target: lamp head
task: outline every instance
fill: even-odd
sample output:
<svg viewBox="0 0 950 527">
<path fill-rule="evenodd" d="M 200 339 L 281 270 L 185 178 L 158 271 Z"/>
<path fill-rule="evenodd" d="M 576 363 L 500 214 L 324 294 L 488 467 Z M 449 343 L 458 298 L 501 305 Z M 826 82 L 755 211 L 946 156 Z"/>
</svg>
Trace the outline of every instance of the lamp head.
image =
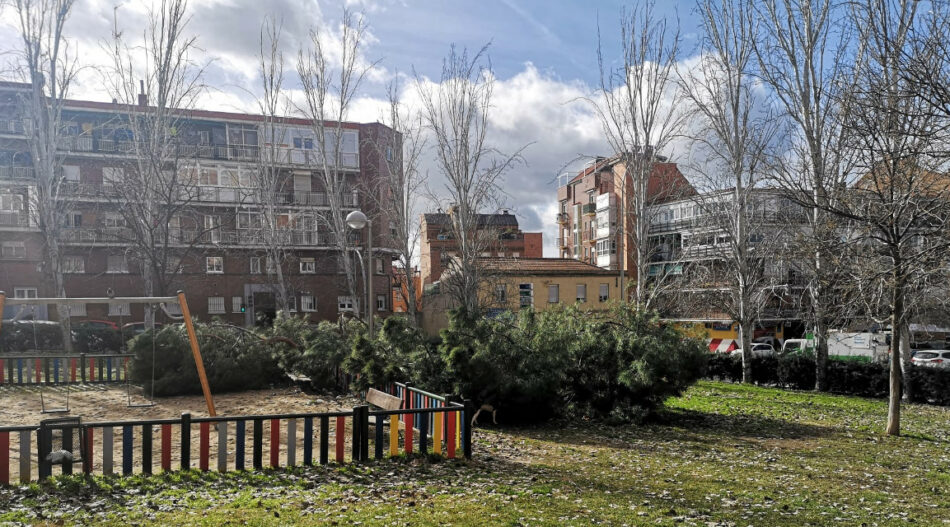
<svg viewBox="0 0 950 527">
<path fill-rule="evenodd" d="M 345 220 L 346 224 L 351 228 L 356 230 L 360 230 L 364 228 L 367 224 L 368 220 L 365 214 L 359 210 L 355 210 L 348 214 Z"/>
</svg>

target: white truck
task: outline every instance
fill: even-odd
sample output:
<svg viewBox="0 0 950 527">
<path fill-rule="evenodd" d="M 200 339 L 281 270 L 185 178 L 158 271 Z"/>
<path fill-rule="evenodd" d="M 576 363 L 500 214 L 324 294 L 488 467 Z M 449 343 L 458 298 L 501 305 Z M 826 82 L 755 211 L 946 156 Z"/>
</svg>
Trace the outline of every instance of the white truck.
<svg viewBox="0 0 950 527">
<path fill-rule="evenodd" d="M 828 342 L 828 351 L 829 357 L 836 357 L 855 360 L 867 360 L 874 361 L 887 359 L 888 353 L 888 346 L 886 342 L 886 336 L 882 333 L 856 332 L 830 331 Z"/>
</svg>

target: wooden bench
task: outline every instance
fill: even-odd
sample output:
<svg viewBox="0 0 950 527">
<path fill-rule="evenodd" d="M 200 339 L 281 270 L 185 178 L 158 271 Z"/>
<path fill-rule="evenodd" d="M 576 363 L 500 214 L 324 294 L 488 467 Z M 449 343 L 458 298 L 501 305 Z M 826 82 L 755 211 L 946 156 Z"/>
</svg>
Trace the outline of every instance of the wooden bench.
<svg viewBox="0 0 950 527">
<path fill-rule="evenodd" d="M 398 410 L 402 408 L 403 403 L 402 398 L 371 388 L 366 393 L 365 401 L 368 403 L 387 411 Z M 375 425 L 375 416 L 370 416 L 370 422 Z M 384 424 L 388 422 L 388 420 L 383 420 Z M 402 427 L 402 423 L 400 423 L 400 427 Z"/>
</svg>

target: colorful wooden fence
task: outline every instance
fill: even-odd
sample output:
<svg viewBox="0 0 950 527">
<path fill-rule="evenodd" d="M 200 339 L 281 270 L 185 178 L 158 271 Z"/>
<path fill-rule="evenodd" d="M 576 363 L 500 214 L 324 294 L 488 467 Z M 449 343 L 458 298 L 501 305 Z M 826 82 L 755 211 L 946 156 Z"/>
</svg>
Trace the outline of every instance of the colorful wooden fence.
<svg viewBox="0 0 950 527">
<path fill-rule="evenodd" d="M 133 354 L 83 354 L 70 356 L 62 355 L 0 355 L 0 385 L 25 385 L 48 384 L 125 382 L 127 378 L 129 362 Z"/>
<path fill-rule="evenodd" d="M 392 456 L 413 452 L 434 453 L 453 459 L 460 453 L 467 458 L 471 458 L 471 428 L 464 425 L 472 414 L 471 404 L 432 400 L 434 405 L 375 412 L 366 405 L 340 412 L 222 417 L 195 417 L 187 413 L 176 419 L 84 423 L 53 437 L 36 426 L 0 427 L 0 485 L 14 481 L 27 482 L 52 476 L 55 468 L 47 459 L 50 452 L 62 449 L 71 451 L 75 461 L 56 466 L 64 475 L 79 470 L 88 474 L 128 474 L 191 469 L 227 471 L 303 465 L 356 462 Z M 405 394 L 420 393 L 403 387 Z"/>
</svg>

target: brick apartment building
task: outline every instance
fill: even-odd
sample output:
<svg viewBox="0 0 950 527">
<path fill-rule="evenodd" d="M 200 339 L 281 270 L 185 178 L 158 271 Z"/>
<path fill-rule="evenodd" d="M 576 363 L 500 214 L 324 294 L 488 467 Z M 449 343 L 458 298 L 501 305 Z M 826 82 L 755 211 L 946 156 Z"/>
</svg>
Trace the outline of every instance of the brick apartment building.
<svg viewBox="0 0 950 527">
<path fill-rule="evenodd" d="M 477 221 L 477 231 L 490 233 L 492 243 L 485 247 L 482 257 L 527 258 L 541 258 L 543 252 L 542 233 L 526 233 L 520 230 L 517 217 L 506 210 L 499 214 L 480 214 Z M 458 243 L 454 237 L 450 213 L 424 213 L 421 218 L 420 268 L 423 286 L 439 281 L 446 264 L 458 252 Z"/>
<path fill-rule="evenodd" d="M 185 290 L 191 312 L 199 318 L 220 317 L 234 324 L 251 325 L 260 317 L 273 316 L 275 305 L 273 265 L 263 254 L 261 220 L 264 208 L 255 197 L 253 181 L 263 146 L 275 146 L 280 153 L 281 190 L 275 212 L 290 255 L 281 268 L 292 290 L 291 307 L 314 320 L 333 320 L 359 306 L 347 291 L 339 253 L 316 217 L 330 210 L 315 155 L 314 126 L 306 119 L 282 118 L 280 139 L 265 138 L 262 116 L 197 110 L 181 111 L 175 133 L 179 172 L 196 179 L 196 194 L 188 201 L 189 215 L 168 231 L 181 234 L 181 247 L 172 240 L 171 250 L 181 250 L 172 288 Z M 126 257 L 128 228 L 118 210 L 123 204 L 112 195 L 115 183 L 134 163 L 133 133 L 125 126 L 136 107 L 75 99 L 65 104 L 60 150 L 70 209 L 64 232 L 67 297 L 143 296 L 140 263 Z M 0 289 L 15 297 L 55 297 L 44 263 L 44 242 L 32 210 L 37 187 L 26 133 L 30 125 L 18 106 L 29 85 L 1 82 L 0 87 Z M 373 246 L 379 248 L 374 266 L 375 307 L 380 317 L 390 315 L 392 307 L 392 274 L 386 214 L 376 211 L 362 189 L 381 189 L 378 179 L 387 166 L 374 139 L 394 134 L 382 124 L 343 123 L 342 150 L 335 161 L 346 177 L 345 209 L 361 209 L 375 221 Z M 72 309 L 70 315 L 78 319 L 100 319 L 124 322 L 143 320 L 142 305 L 90 305 Z M 56 311 L 40 305 L 35 316 L 43 320 Z M 355 250 L 362 246 L 364 233 L 352 233 Z M 360 290 L 360 264 L 353 253 Z M 13 316 L 12 308 L 5 309 L 4 318 Z M 198 236 L 184 242 L 189 234 Z"/>
<path fill-rule="evenodd" d="M 627 193 L 632 186 L 631 176 L 627 175 L 622 157 L 615 156 L 608 158 L 598 158 L 577 174 L 569 177 L 563 177 L 557 191 L 559 210 L 556 220 L 559 227 L 558 248 L 561 258 L 573 258 L 605 269 L 630 271 L 635 268 L 635 250 L 625 232 L 631 232 L 636 220 L 631 214 L 623 214 L 623 206 L 630 198 Z M 661 160 L 655 163 L 647 186 L 649 203 L 658 203 L 695 194 L 694 190 L 675 164 Z M 618 226 L 619 217 L 622 213 L 624 224 Z"/>
</svg>

